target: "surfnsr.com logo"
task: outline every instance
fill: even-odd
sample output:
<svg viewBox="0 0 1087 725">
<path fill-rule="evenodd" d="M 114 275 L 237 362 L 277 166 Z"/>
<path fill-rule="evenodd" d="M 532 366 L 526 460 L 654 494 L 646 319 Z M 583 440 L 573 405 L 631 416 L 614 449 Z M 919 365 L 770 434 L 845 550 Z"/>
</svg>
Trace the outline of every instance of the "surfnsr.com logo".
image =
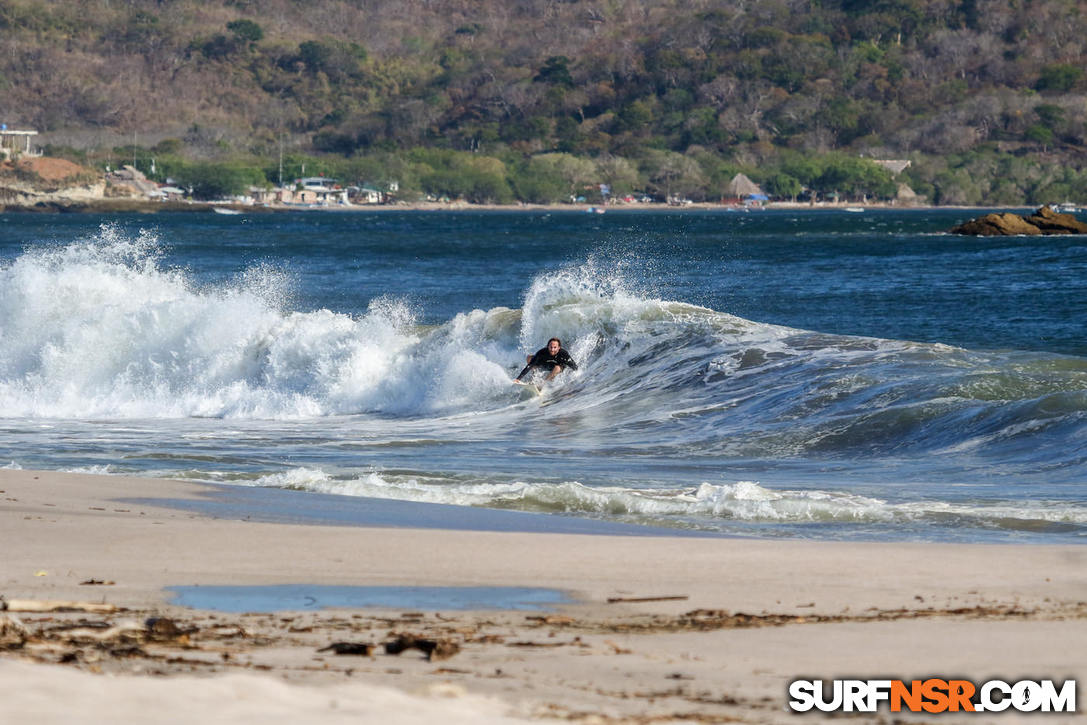
<svg viewBox="0 0 1087 725">
<path fill-rule="evenodd" d="M 824 684 L 823 680 L 795 680 L 788 685 L 789 707 L 796 712 L 807 712 L 813 709 L 825 712 L 875 712 L 885 702 L 891 712 L 939 713 L 946 712 L 1001 712 L 1006 711 L 1068 713 L 1076 711 L 1076 680 L 1066 680 L 1058 686 L 1053 680 L 1024 680 L 1012 683 L 996 679 L 977 684 L 967 680 L 929 678 L 924 680 L 856 679 L 837 679 Z"/>
</svg>

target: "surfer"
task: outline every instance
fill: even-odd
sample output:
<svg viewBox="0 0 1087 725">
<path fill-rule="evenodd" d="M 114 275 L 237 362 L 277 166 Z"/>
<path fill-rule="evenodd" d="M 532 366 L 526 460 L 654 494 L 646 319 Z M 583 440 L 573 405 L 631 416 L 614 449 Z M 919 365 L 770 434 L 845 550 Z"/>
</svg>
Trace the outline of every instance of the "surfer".
<svg viewBox="0 0 1087 725">
<path fill-rule="evenodd" d="M 567 367 L 576 371 L 577 367 L 575 362 L 566 350 L 562 348 L 560 338 L 553 337 L 548 342 L 546 347 L 542 348 L 532 355 L 526 357 L 527 363 L 513 382 L 522 384 L 524 376 L 534 370 L 548 371 L 545 382 L 552 380 Z"/>
</svg>

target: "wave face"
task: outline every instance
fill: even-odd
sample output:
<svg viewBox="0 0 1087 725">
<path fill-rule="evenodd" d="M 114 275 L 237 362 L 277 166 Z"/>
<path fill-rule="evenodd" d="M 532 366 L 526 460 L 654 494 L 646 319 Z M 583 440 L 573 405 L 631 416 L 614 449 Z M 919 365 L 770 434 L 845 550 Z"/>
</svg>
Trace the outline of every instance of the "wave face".
<svg viewBox="0 0 1087 725">
<path fill-rule="evenodd" d="M 29 249 L 0 268 L 0 407 L 4 419 L 51 421 L 50 426 L 129 421 L 155 442 L 135 437 L 109 450 L 160 448 L 124 470 L 356 494 L 703 526 L 722 521 L 784 522 L 857 521 L 867 524 L 923 518 L 1047 521 L 1084 528 L 1083 503 L 1068 508 L 1065 500 L 1008 508 L 1001 497 L 957 503 L 946 496 L 947 487 L 990 480 L 1080 483 L 1087 469 L 1087 358 L 1038 352 L 978 352 L 944 345 L 827 334 L 767 324 L 649 294 L 606 262 L 593 260 L 535 276 L 519 308 L 467 309 L 436 325 L 421 325 L 411 304 L 380 297 L 358 314 L 291 310 L 296 278 L 281 265 L 255 264 L 226 282 L 200 284 L 185 268 L 168 266 L 154 234 L 127 235 L 108 225 L 89 241 Z M 526 355 L 554 334 L 581 365 L 529 401 L 509 382 Z M 282 481 L 267 451 L 280 449 L 303 465 L 302 484 Z M 408 463 L 434 472 L 432 483 L 381 469 Z M 928 501 L 878 488 L 886 481 L 919 485 Z M 98 454 L 67 467 L 103 465 Z M 185 443 L 154 437 L 157 426 Z M 216 457 L 228 448 L 233 462 Z"/>
</svg>

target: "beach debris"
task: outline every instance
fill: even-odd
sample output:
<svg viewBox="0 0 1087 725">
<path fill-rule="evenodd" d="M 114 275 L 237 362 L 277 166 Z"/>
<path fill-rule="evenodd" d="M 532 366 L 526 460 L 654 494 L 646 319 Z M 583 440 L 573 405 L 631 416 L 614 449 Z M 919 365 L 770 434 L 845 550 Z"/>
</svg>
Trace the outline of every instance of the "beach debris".
<svg viewBox="0 0 1087 725">
<path fill-rule="evenodd" d="M 50 574 L 46 571 L 44 570 L 40 570 L 34 573 L 35 578 L 36 577 L 45 577 L 49 575 Z"/>
<path fill-rule="evenodd" d="M 250 636 L 249 632 L 245 628 L 240 625 L 232 624 L 225 624 L 221 625 L 214 625 L 201 631 L 201 636 L 211 639 L 225 639 L 246 638 Z M 295 631 L 291 629 L 287 631 Z M 311 631 L 312 629 L 304 631 Z"/>
<path fill-rule="evenodd" d="M 30 635 L 28 628 L 16 617 L 9 615 L 0 615 L 0 649 L 18 649 L 22 647 Z"/>
<path fill-rule="evenodd" d="M 75 612 L 112 613 L 123 610 L 115 605 L 104 603 L 55 600 L 34 600 L 16 599 L 6 600 L 0 595 L 0 611 L 35 612 Z"/>
<path fill-rule="evenodd" d="M 377 645 L 370 643 L 348 642 L 334 642 L 329 645 L 317 650 L 319 652 L 325 652 L 330 651 L 337 655 L 347 655 L 372 656 L 377 649 Z"/>
<path fill-rule="evenodd" d="M 120 648 L 124 648 L 124 653 L 130 653 L 130 648 L 144 642 L 147 636 L 145 628 L 139 623 L 135 621 L 125 621 L 103 628 L 100 623 L 79 623 L 85 626 L 64 627 L 60 631 L 60 638 L 68 644 L 83 645 L 94 645 L 115 652 Z"/>
<path fill-rule="evenodd" d="M 447 667 L 441 667 L 435 670 L 430 674 L 444 674 L 467 675 L 472 674 L 472 671 Z"/>
<path fill-rule="evenodd" d="M 428 661 L 436 661 L 450 658 L 460 651 L 460 645 L 450 640 L 444 639 L 431 639 L 421 638 L 408 634 L 402 634 L 392 641 L 384 644 L 386 654 L 398 655 L 402 652 L 411 649 L 418 649 L 426 655 Z"/>
<path fill-rule="evenodd" d="M 110 581 L 94 579 L 92 578 L 79 583 L 80 586 L 111 586 L 115 585 L 115 581 Z"/>
<path fill-rule="evenodd" d="M 636 597 L 610 597 L 606 600 L 608 604 L 615 603 L 637 603 L 648 602 L 671 601 L 681 601 L 690 599 L 688 595 L 668 595 L 664 596 Z"/>
<path fill-rule="evenodd" d="M 605 640 L 604 644 L 611 648 L 614 654 L 618 655 L 623 654 L 632 654 L 632 650 L 628 648 L 625 648 L 614 642 L 610 640 Z"/>
<path fill-rule="evenodd" d="M 567 646 L 575 646 L 585 648 L 591 646 L 582 641 L 581 637 L 575 637 L 569 641 L 544 642 L 528 641 L 521 641 L 511 642 L 506 646 L 525 648 L 555 648 Z"/>
<path fill-rule="evenodd" d="M 537 623 L 541 625 L 566 625 L 573 624 L 577 621 L 572 617 L 565 615 L 528 615 L 525 620 Z"/>
<path fill-rule="evenodd" d="M 173 619 L 162 617 L 155 617 L 146 619 L 144 626 L 149 639 L 158 642 L 171 642 L 188 643 L 190 635 L 198 631 L 196 626 L 181 626 Z"/>
</svg>

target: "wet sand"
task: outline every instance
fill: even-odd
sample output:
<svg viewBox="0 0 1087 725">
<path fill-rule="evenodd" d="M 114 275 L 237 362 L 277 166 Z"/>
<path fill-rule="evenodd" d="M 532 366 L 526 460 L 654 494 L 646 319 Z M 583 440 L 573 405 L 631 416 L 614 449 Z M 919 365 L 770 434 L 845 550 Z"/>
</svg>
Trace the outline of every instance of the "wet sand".
<svg viewBox="0 0 1087 725">
<path fill-rule="evenodd" d="M 583 530 L 542 534 L 547 518 L 514 525 L 505 513 L 350 504 L 351 516 L 294 512 L 278 492 L 248 491 L 239 499 L 214 488 L 172 481 L 4 470 L 0 474 L 0 589 L 10 611 L 0 613 L 0 681 L 8 685 L 0 709 L 5 721 L 74 722 L 239 722 L 259 717 L 265 722 L 510 722 L 553 719 L 589 722 L 796 722 L 787 708 L 787 683 L 795 678 L 956 676 L 971 680 L 1068 679 L 1087 674 L 1087 547 L 798 542 L 662 535 L 632 535 L 581 524 Z M 484 599 L 498 587 L 555 589 L 571 601 L 525 610 L 409 606 L 417 602 L 317 609 L 328 590 L 317 587 L 369 587 L 366 592 L 404 592 L 404 587 L 477 587 Z M 305 603 L 300 609 L 244 613 L 188 608 L 172 603 L 170 587 L 294 585 Z M 880 712 L 871 722 L 919 721 L 927 718 Z M 941 714 L 939 722 L 980 722 L 976 716 Z M 75 611 L 44 611 L 50 602 L 76 603 Z M 1068 716 L 1048 715 L 1045 722 L 1071 721 Z M 1000 723 L 1029 718 L 1005 713 Z"/>
</svg>

